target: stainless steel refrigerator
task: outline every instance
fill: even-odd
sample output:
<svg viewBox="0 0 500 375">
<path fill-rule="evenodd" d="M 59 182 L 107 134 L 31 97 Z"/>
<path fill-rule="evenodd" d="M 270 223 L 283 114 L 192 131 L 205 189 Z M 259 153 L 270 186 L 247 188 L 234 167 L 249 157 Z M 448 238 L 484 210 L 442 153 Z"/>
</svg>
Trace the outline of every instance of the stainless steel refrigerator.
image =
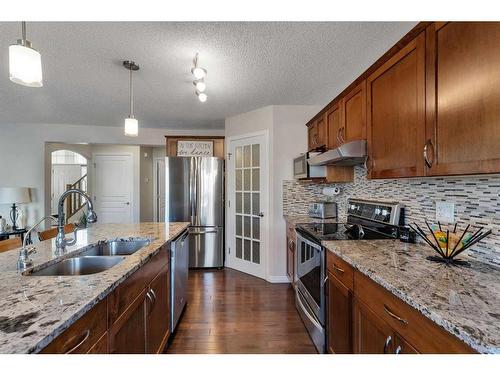
<svg viewBox="0 0 500 375">
<path fill-rule="evenodd" d="M 224 261 L 223 253 L 224 223 L 224 160 L 219 158 L 211 157 L 165 157 L 165 178 L 166 182 L 165 191 L 165 218 L 172 222 L 191 222 L 189 233 L 189 268 L 204 268 L 223 267 Z"/>
</svg>

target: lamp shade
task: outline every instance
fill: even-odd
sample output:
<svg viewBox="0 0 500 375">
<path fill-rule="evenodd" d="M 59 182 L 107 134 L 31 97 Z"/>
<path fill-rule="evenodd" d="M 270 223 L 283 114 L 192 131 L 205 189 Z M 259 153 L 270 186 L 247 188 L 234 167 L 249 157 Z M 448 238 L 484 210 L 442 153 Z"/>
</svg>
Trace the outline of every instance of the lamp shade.
<svg viewBox="0 0 500 375">
<path fill-rule="evenodd" d="M 18 44 L 14 44 L 9 47 L 9 64 L 10 80 L 15 83 L 30 87 L 43 87 L 42 75 L 41 56 L 39 52 L 32 48 Z"/>
<path fill-rule="evenodd" d="M 30 203 L 31 201 L 29 188 L 25 187 L 18 187 L 14 188 L 10 187 L 0 187 L 0 204 L 26 203 Z"/>
<path fill-rule="evenodd" d="M 134 118 L 126 118 L 125 121 L 125 128 L 124 133 L 126 136 L 130 136 L 135 137 L 133 136 L 138 136 L 138 120 Z"/>
</svg>

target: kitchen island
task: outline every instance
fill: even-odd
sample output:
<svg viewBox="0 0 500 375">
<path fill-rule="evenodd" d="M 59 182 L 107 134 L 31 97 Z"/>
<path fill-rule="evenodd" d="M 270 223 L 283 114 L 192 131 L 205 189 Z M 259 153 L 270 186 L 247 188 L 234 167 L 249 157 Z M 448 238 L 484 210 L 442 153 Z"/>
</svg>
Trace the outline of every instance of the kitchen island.
<svg viewBox="0 0 500 375">
<path fill-rule="evenodd" d="M 105 271 L 89 275 L 67 276 L 44 276 L 26 275 L 17 271 L 18 250 L 13 250 L 0 254 L 0 340 L 0 353 L 36 353 L 41 351 L 72 325 L 81 321 L 91 309 L 104 319 L 104 328 L 106 343 L 108 338 L 105 325 L 113 332 L 109 326 L 116 321 L 123 320 L 125 315 L 122 310 L 126 308 L 117 304 L 123 300 L 124 291 L 116 296 L 118 290 L 128 285 L 125 281 L 132 279 L 151 264 L 160 253 L 166 260 L 168 251 L 165 245 L 180 235 L 188 227 L 190 223 L 139 223 L 135 224 L 97 224 L 77 232 L 77 243 L 67 248 L 64 255 L 56 256 L 54 240 L 48 240 L 36 244 L 36 253 L 32 256 L 35 270 L 48 264 L 58 262 L 63 258 L 73 257 L 90 245 L 104 240 L 146 238 L 151 242 L 134 253 L 127 256 L 119 263 Z M 112 307 L 113 303 L 108 301 L 108 295 L 117 307 L 116 311 L 105 310 L 107 306 Z M 160 265 L 154 271 L 165 270 L 166 265 Z M 148 294 L 141 289 L 139 296 Z M 130 303 L 139 304 L 140 300 L 136 299 Z M 116 315 L 116 319 L 111 319 L 112 312 Z M 81 341 L 86 341 L 89 333 Z"/>
<path fill-rule="evenodd" d="M 322 244 L 330 251 L 329 260 L 338 259 L 341 264 L 328 264 L 333 270 L 341 268 L 342 273 L 338 272 L 339 278 L 346 278 L 348 268 L 352 266 L 351 277 L 354 285 L 348 288 L 354 291 L 354 306 L 359 299 L 362 310 L 354 313 L 354 352 L 362 351 L 363 347 L 362 323 L 363 311 L 369 311 L 365 316 L 374 316 L 379 305 L 380 316 L 384 319 L 373 318 L 381 322 L 380 326 L 389 325 L 389 334 L 381 335 L 385 339 L 394 338 L 393 329 L 401 331 L 402 341 L 414 336 L 416 341 L 438 342 L 430 333 L 439 327 L 453 339 L 480 353 L 500 353 L 500 269 L 465 256 L 460 257 L 470 262 L 470 267 L 456 266 L 449 266 L 427 260 L 427 256 L 435 254 L 426 244 L 409 244 L 394 240 L 360 240 L 358 241 L 326 241 Z M 433 347 L 430 351 L 455 352 L 449 347 Z M 422 344 L 422 349 L 417 348 L 413 352 L 427 352 L 428 344 Z M 423 324 L 413 324 L 410 319 L 414 317 Z M 420 320 L 416 311 L 425 317 L 425 321 Z M 431 325 L 428 332 L 424 331 L 426 325 Z M 402 305 L 400 312 L 390 310 L 398 309 Z M 457 353 L 463 351 L 458 345 Z M 403 304 L 390 301 L 403 301 Z M 394 347 L 401 349 L 402 345 Z"/>
</svg>

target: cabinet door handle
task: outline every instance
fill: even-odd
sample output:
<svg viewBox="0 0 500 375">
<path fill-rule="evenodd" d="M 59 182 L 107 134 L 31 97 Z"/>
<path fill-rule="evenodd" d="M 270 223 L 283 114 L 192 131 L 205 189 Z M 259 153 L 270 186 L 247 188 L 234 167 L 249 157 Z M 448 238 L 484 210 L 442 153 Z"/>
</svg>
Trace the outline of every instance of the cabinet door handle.
<svg viewBox="0 0 500 375">
<path fill-rule="evenodd" d="M 64 354 L 71 354 L 77 350 L 85 342 L 85 340 L 86 342 L 90 335 L 90 330 L 88 329 L 84 331 L 84 334 L 82 340 L 81 340 L 74 346 L 70 349 L 65 352 Z"/>
<path fill-rule="evenodd" d="M 423 153 L 425 164 L 430 168 L 432 167 L 434 160 L 434 147 L 431 140 L 432 139 L 428 139 L 424 147 Z M 433 157 L 431 161 L 429 158 L 429 149 L 432 149 L 432 155 Z"/>
<path fill-rule="evenodd" d="M 334 270 L 339 271 L 337 272 L 344 273 L 345 271 L 345 270 L 338 267 L 334 264 L 333 265 Z"/>
<path fill-rule="evenodd" d="M 402 350 L 401 346 L 398 345 L 398 346 L 395 351 L 395 354 L 400 354 Z"/>
<path fill-rule="evenodd" d="M 408 321 L 400 317 L 394 313 L 384 304 L 384 309 L 387 314 L 401 323 L 408 325 Z"/>
<path fill-rule="evenodd" d="M 387 350 L 392 340 L 392 337 L 389 335 L 386 339 L 384 344 L 383 353 L 386 354 L 387 354 Z"/>
<path fill-rule="evenodd" d="M 328 275 L 324 278 L 323 283 L 323 285 L 326 284 L 329 278 Z"/>
<path fill-rule="evenodd" d="M 156 303 L 157 297 L 153 289 L 151 288 L 150 287 L 150 292 L 153 298 L 153 309 Z"/>
<path fill-rule="evenodd" d="M 153 298 L 150 293 L 150 290 L 148 290 L 146 294 L 146 295 L 150 302 L 150 308 L 148 314 L 148 315 L 152 312 L 154 303 Z"/>
<path fill-rule="evenodd" d="M 339 128 L 337 132 L 337 140 L 339 146 L 342 143 L 340 133 L 342 129 L 343 128 Z"/>
</svg>

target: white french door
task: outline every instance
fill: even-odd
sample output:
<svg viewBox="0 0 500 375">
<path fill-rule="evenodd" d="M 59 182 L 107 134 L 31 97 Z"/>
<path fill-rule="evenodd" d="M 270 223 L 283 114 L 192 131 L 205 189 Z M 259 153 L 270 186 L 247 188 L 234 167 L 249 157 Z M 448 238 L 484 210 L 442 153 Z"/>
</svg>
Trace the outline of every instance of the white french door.
<svg viewBox="0 0 500 375">
<path fill-rule="evenodd" d="M 94 203 L 99 223 L 133 223 L 133 163 L 131 154 L 93 154 L 94 168 Z"/>
<path fill-rule="evenodd" d="M 261 133 L 256 135 L 250 135 L 236 139 L 229 139 L 228 172 L 228 214 L 226 219 L 228 232 L 227 241 L 227 266 L 261 278 L 266 278 L 266 271 L 268 248 L 267 218 L 269 189 L 268 180 L 268 166 L 267 133 Z"/>
</svg>

